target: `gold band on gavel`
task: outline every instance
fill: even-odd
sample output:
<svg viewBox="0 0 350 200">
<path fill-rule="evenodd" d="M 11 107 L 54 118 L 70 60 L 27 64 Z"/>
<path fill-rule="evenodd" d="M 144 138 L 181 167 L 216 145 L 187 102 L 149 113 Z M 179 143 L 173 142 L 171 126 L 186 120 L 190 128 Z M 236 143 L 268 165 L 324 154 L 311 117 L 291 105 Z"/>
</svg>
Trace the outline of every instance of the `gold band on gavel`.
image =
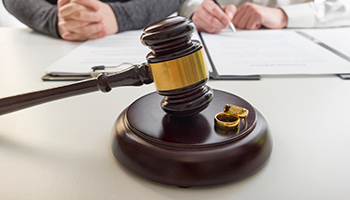
<svg viewBox="0 0 350 200">
<path fill-rule="evenodd" d="M 173 90 L 189 86 L 207 78 L 209 74 L 203 57 L 202 48 L 196 52 L 186 56 L 172 60 L 156 63 L 147 63 L 150 68 L 155 86 L 157 91 L 166 91 Z"/>
</svg>

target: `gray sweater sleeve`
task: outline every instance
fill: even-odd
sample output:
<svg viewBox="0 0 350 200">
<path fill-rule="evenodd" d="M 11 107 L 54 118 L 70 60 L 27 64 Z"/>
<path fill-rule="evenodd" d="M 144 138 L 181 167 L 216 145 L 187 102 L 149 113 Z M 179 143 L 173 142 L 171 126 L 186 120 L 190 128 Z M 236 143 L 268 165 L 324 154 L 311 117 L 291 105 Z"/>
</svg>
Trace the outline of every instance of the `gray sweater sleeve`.
<svg viewBox="0 0 350 200">
<path fill-rule="evenodd" d="M 119 32 L 130 30 L 140 29 L 154 22 L 162 19 L 177 11 L 181 3 L 181 0 L 133 0 L 125 1 L 101 0 L 110 5 L 117 17 L 119 28 Z M 35 30 L 42 33 L 56 37 L 60 37 L 57 30 L 57 5 L 49 2 L 55 2 L 51 0 L 3 0 L 3 4 L 8 11 L 10 13 L 23 23 Z"/>
<path fill-rule="evenodd" d="M 57 12 L 58 14 L 57 6 L 46 1 L 42 0 L 3 0 L 3 4 L 8 11 L 10 13 L 17 18 L 17 19 L 31 28 L 39 32 L 56 37 L 60 37 L 57 30 Z"/>
<path fill-rule="evenodd" d="M 158 21 L 167 17 L 177 11 L 180 6 L 182 0 L 132 0 L 124 2 L 118 2 L 108 3 L 112 8 L 116 15 L 119 27 L 119 32 L 130 30 L 139 29 L 143 28 L 152 23 Z"/>
</svg>

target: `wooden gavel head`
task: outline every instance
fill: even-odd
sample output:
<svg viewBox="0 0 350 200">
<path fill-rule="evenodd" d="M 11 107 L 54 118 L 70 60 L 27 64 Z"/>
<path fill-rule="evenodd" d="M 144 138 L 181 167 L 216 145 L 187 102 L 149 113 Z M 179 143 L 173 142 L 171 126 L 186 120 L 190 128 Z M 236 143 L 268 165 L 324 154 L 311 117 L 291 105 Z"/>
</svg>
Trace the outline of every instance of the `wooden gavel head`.
<svg viewBox="0 0 350 200">
<path fill-rule="evenodd" d="M 172 116 L 179 117 L 187 116 L 199 113 L 207 107 L 213 98 L 213 92 L 211 88 L 206 85 L 209 75 L 204 59 L 200 42 L 195 40 L 191 40 L 192 33 L 196 30 L 193 22 L 184 17 L 177 16 L 165 19 L 152 24 L 145 28 L 141 38 L 141 42 L 152 50 L 147 56 L 148 67 L 158 93 L 164 97 L 160 105 L 164 111 Z"/>
</svg>

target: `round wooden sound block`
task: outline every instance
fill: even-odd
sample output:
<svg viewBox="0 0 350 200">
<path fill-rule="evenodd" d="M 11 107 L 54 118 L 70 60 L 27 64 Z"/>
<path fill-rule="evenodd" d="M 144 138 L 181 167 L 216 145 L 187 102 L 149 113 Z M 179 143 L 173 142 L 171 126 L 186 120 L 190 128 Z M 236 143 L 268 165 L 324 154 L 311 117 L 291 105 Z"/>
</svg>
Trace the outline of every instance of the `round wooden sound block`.
<svg viewBox="0 0 350 200">
<path fill-rule="evenodd" d="M 163 97 L 154 92 L 140 98 L 134 102 L 120 114 L 112 130 L 113 137 L 112 150 L 115 157 L 125 168 L 142 177 L 155 182 L 183 187 L 205 186 L 226 183 L 244 178 L 255 172 L 265 164 L 272 151 L 272 144 L 266 120 L 259 112 L 246 101 L 235 95 L 214 89 L 214 98 L 207 108 L 199 114 L 187 117 L 179 118 L 172 117 L 161 110 L 160 103 Z M 232 104 L 249 109 L 249 115 L 241 121 L 239 129 L 232 131 L 223 131 L 215 127 L 214 117 L 217 113 L 222 112 L 225 104 Z"/>
</svg>

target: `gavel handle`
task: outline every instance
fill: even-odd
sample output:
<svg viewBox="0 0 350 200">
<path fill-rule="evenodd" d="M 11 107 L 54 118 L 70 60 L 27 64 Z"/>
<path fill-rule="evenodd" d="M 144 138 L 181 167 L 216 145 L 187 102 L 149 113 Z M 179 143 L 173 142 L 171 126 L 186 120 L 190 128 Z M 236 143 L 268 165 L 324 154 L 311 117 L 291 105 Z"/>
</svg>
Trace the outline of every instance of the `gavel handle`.
<svg viewBox="0 0 350 200">
<path fill-rule="evenodd" d="M 134 65 L 120 72 L 113 74 L 102 73 L 98 77 L 85 80 L 65 85 L 47 89 L 26 93 L 8 97 L 2 98 L 0 100 L 0 115 L 12 112 L 44 103 L 72 96 L 83 94 L 100 90 L 103 92 L 109 92 L 112 87 L 127 86 L 140 86 L 144 84 L 148 84 L 153 82 L 153 81 L 149 73 L 148 67 L 145 63 L 140 65 Z"/>
</svg>

